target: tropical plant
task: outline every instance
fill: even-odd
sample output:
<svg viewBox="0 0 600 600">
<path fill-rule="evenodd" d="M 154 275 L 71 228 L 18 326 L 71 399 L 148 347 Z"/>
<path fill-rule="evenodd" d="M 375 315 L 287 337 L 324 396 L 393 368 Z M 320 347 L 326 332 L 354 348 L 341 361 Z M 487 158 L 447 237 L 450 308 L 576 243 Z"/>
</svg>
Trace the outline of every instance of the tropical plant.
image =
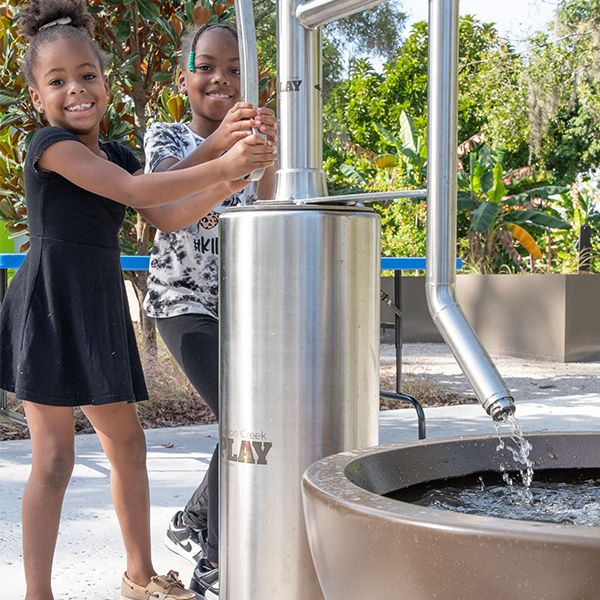
<svg viewBox="0 0 600 600">
<path fill-rule="evenodd" d="M 337 86 L 324 108 L 325 122 L 325 137 L 332 146 L 343 147 L 348 141 L 377 153 L 385 152 L 388 144 L 373 128 L 373 123 L 377 123 L 390 131 L 395 131 L 402 112 L 410 115 L 419 131 L 425 129 L 427 121 L 428 29 L 427 22 L 418 22 L 379 74 L 368 60 L 360 59 L 352 62 L 348 79 Z M 472 17 L 460 17 L 459 36 L 459 96 L 458 101 L 459 139 L 464 140 L 481 131 L 496 135 L 503 127 L 510 152 L 521 152 L 521 142 L 527 138 L 527 131 L 518 136 L 526 124 L 526 92 L 520 93 L 513 104 L 507 102 L 515 93 L 517 77 L 522 68 L 515 51 L 500 37 L 492 24 L 482 23 Z M 507 135 L 506 122 L 510 125 L 511 136 Z M 494 119 L 493 127 L 487 126 Z"/>
<path fill-rule="evenodd" d="M 424 184 L 427 176 L 427 144 L 425 136 L 416 131 L 414 120 L 402 110 L 399 121 L 399 133 L 397 137 L 383 126 L 379 124 L 374 125 L 376 129 L 386 141 L 396 149 L 396 154 L 384 153 L 376 157 L 375 162 L 376 167 L 380 169 L 397 167 L 402 165 L 406 183 L 409 188 L 417 187 Z"/>
<path fill-rule="evenodd" d="M 458 174 L 458 209 L 466 212 L 468 249 L 465 259 L 470 266 L 483 273 L 498 272 L 506 268 L 520 270 L 523 266 L 523 252 L 535 260 L 543 259 L 542 252 L 535 238 L 542 232 L 552 229 L 570 229 L 570 224 L 560 218 L 552 206 L 552 199 L 565 189 L 545 184 L 543 177 L 527 177 L 519 180 L 504 172 L 502 162 L 504 154 L 501 149 L 492 149 L 484 144 L 479 150 L 470 152 L 468 168 Z M 525 173 L 532 173 L 526 168 Z"/>
<path fill-rule="evenodd" d="M 576 272 L 580 269 L 582 257 L 579 251 L 579 240 L 581 236 L 582 227 L 588 227 L 591 235 L 591 250 L 586 259 L 592 272 L 600 272 L 600 191 L 597 187 L 599 172 L 581 175 L 566 193 L 561 194 L 561 203 L 556 207 L 562 219 L 572 224 L 572 229 L 568 231 L 558 231 L 551 236 L 547 236 L 547 246 L 551 251 L 556 253 L 557 263 L 557 269 L 561 272 Z"/>
<path fill-rule="evenodd" d="M 528 93 L 528 105 L 531 124 L 531 143 L 535 159 L 546 169 L 552 171 L 556 179 L 562 183 L 571 183 L 578 174 L 597 167 L 600 161 L 600 79 L 598 75 L 600 60 L 600 2 L 596 0 L 562 0 L 558 3 L 556 20 L 552 30 L 538 33 L 529 40 L 526 64 L 523 73 Z"/>
</svg>

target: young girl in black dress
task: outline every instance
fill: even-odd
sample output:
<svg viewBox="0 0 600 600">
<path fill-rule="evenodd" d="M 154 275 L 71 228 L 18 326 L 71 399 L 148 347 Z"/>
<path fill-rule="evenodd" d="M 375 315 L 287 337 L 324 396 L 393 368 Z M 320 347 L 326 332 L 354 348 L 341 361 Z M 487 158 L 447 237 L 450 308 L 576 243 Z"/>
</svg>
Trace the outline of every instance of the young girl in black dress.
<svg viewBox="0 0 600 600">
<path fill-rule="evenodd" d="M 148 213 L 175 214 L 189 210 L 209 210 L 246 184 L 240 179 L 255 169 L 273 165 L 273 148 L 258 136 L 248 134 L 217 159 L 187 169 L 143 175 L 136 157 L 119 143 L 99 143 L 99 124 L 107 105 L 106 57 L 90 36 L 90 16 L 85 13 L 83 0 L 33 0 L 20 11 L 21 30 L 30 40 L 24 66 L 33 104 L 50 125 L 36 133 L 30 144 L 25 165 L 25 186 L 32 248 L 8 289 L 0 316 L 0 386 L 23 400 L 31 436 L 32 470 L 23 495 L 23 551 L 28 600 L 52 600 L 51 571 L 63 497 L 74 466 L 73 406 L 81 406 L 95 429 L 111 465 L 111 489 L 127 555 L 127 567 L 122 579 L 121 596 L 123 600 L 158 598 L 165 600 L 191 600 L 197 596 L 185 589 L 174 572 L 158 577 L 151 562 L 149 504 L 145 438 L 133 402 L 148 398 L 129 316 L 120 267 L 118 233 L 127 204 Z"/>
</svg>

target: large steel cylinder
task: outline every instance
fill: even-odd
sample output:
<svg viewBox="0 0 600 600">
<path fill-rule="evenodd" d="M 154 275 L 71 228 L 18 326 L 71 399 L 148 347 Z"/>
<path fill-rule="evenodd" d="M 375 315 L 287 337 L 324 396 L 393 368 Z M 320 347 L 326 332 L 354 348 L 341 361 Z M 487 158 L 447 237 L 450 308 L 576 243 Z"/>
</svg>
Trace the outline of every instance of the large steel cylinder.
<svg viewBox="0 0 600 600">
<path fill-rule="evenodd" d="M 220 466 L 221 488 L 220 517 L 220 597 L 229 600 L 319 600 L 323 596 L 315 573 L 305 531 L 300 484 L 304 470 L 316 460 L 341 451 L 378 444 L 379 339 L 379 217 L 372 209 L 340 206 L 304 206 L 271 202 L 227 211 L 220 219 L 220 324 L 221 346 L 220 369 Z"/>
</svg>

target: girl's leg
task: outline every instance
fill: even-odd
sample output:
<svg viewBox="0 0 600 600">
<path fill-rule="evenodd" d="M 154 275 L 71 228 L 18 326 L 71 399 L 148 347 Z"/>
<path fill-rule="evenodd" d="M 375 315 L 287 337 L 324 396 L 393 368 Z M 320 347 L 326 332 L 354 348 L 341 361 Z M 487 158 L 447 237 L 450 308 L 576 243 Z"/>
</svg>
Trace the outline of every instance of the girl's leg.
<svg viewBox="0 0 600 600">
<path fill-rule="evenodd" d="M 219 354 L 218 321 L 209 315 L 193 314 L 186 314 L 157 320 L 157 325 L 162 338 L 170 351 L 194 387 L 219 420 L 219 410 L 218 356 Z M 184 513 L 186 522 L 199 529 L 204 521 L 203 515 L 207 514 L 208 524 L 208 559 L 213 563 L 218 563 L 218 509 L 219 501 L 218 462 L 218 447 L 214 453 L 206 475 L 208 491 L 208 507 L 204 506 L 203 482 L 187 503 Z"/>
<path fill-rule="evenodd" d="M 111 464 L 111 492 L 127 555 L 127 576 L 136 584 L 145 586 L 155 573 L 151 560 L 149 487 L 146 466 L 146 440 L 133 403 L 122 402 L 100 406 L 87 406 L 81 407 L 97 433 L 104 451 Z"/>
<path fill-rule="evenodd" d="M 26 600 L 53 600 L 51 588 L 51 571 L 59 524 L 61 510 L 65 491 L 73 470 L 74 460 L 74 420 L 72 408 L 40 405 L 27 401 L 23 403 L 30 433 L 32 449 L 32 469 L 23 495 L 22 512 L 23 553 L 25 576 L 27 588 Z"/>
</svg>

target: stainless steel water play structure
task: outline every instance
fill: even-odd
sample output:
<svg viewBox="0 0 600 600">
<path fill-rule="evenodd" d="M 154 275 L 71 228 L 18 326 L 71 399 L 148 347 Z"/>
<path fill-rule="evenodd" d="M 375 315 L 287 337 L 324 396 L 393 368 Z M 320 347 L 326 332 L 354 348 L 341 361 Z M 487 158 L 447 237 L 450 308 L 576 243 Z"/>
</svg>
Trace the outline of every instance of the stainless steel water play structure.
<svg viewBox="0 0 600 600">
<path fill-rule="evenodd" d="M 230 210 L 221 219 L 220 276 L 221 368 L 221 516 L 220 595 L 227 600 L 317 600 L 323 597 L 313 566 L 305 530 L 300 484 L 303 471 L 314 461 L 338 452 L 377 444 L 379 368 L 379 225 L 377 213 L 364 205 L 376 199 L 368 194 L 329 198 L 322 166 L 321 79 L 321 31 L 322 24 L 378 4 L 353 0 L 280 0 L 278 4 L 278 80 L 279 164 L 276 199 Z M 457 0 L 430 0 L 431 30 L 429 192 L 428 299 L 434 319 L 461 364 L 486 411 L 496 420 L 515 410 L 510 393 L 466 321 L 454 298 L 456 177 L 456 64 Z M 240 0 L 236 4 L 243 68 L 256 69 L 246 20 L 251 18 L 251 4 Z M 400 191 L 383 197 L 400 197 Z"/>
</svg>

